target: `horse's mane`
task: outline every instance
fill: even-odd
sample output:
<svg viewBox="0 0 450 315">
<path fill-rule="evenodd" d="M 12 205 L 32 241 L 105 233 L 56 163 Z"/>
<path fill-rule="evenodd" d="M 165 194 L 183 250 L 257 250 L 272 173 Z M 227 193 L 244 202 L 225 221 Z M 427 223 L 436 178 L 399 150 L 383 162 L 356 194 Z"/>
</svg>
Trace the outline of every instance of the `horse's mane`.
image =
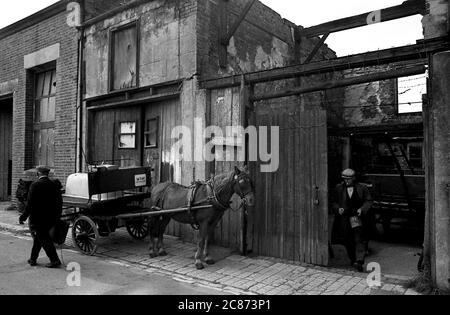
<svg viewBox="0 0 450 315">
<path fill-rule="evenodd" d="M 232 171 L 231 172 L 219 175 L 213 178 L 213 183 L 214 189 L 217 195 L 221 196 L 219 195 L 225 194 L 225 195 L 229 194 L 232 189 L 233 189 L 231 185 L 229 184 L 233 182 L 233 178 L 236 172 Z"/>
</svg>

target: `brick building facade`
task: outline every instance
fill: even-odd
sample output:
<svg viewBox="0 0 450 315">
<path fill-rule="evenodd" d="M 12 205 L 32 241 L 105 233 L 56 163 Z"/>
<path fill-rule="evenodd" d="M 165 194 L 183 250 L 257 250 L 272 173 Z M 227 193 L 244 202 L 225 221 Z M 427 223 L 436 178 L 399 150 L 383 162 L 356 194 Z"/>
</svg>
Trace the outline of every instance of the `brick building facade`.
<svg viewBox="0 0 450 315">
<path fill-rule="evenodd" d="M 23 172 L 40 164 L 49 164 L 54 170 L 55 176 L 63 181 L 76 170 L 77 107 L 78 101 L 78 90 L 79 34 L 77 29 L 68 25 L 68 5 L 71 1 L 59 1 L 53 5 L 0 30 L 0 97 L 3 116 L 7 117 L 8 127 L 4 129 L 5 143 L 8 149 L 0 155 L 0 165 L 10 165 L 0 167 L 2 174 L 2 182 L 0 186 L 9 186 L 8 191 L 1 193 L 0 200 L 9 198 L 14 195 L 19 178 L 23 178 Z M 86 18 L 101 14 L 122 1 L 88 1 L 80 1 L 80 19 L 86 3 Z"/>
<path fill-rule="evenodd" d="M 172 146 L 178 139 L 172 138 L 173 127 L 184 126 L 194 131 L 195 119 L 201 119 L 205 126 L 241 126 L 245 119 L 242 114 L 246 106 L 240 99 L 241 88 L 205 89 L 199 87 L 202 80 L 282 67 L 303 62 L 316 45 L 318 38 L 303 39 L 300 47 L 295 37 L 298 26 L 284 19 L 277 13 L 257 0 L 226 44 L 220 39 L 231 29 L 246 5 L 243 1 L 182 0 L 151 1 L 138 0 L 85 23 L 85 88 L 83 112 L 85 131 L 82 145 L 87 157 L 87 164 L 110 162 L 124 166 L 150 166 L 155 169 L 153 183 L 170 180 L 189 186 L 193 180 L 204 180 L 213 175 L 231 171 L 235 163 L 229 163 L 217 156 L 215 163 L 182 161 L 175 159 L 171 153 Z M 250 247 L 262 254 L 322 264 L 326 264 L 326 242 L 318 241 L 307 248 L 294 248 L 293 243 L 301 238 L 300 232 L 294 233 L 280 227 L 279 221 L 296 212 L 310 212 L 316 223 L 304 221 L 304 234 L 309 229 L 316 229 L 327 211 L 321 202 L 320 211 L 299 195 L 299 204 L 286 204 L 281 213 L 276 204 L 260 206 L 276 218 L 266 224 L 250 223 L 252 229 L 246 236 Z M 259 102 L 256 116 L 261 118 L 277 116 L 267 112 L 273 109 L 292 125 L 293 134 L 283 133 L 281 141 L 286 144 L 296 137 L 293 130 L 303 128 L 288 117 L 301 115 L 306 132 L 322 143 L 326 143 L 326 124 L 318 123 L 325 117 L 323 109 L 307 105 L 313 100 L 320 100 L 321 92 L 306 96 Z M 215 232 L 215 240 L 218 244 L 237 249 L 243 247 L 243 220 L 240 212 L 227 211 Z M 170 224 L 167 233 L 187 240 L 195 240 L 196 234 L 189 225 Z M 294 175 L 305 180 L 299 186 L 311 189 L 308 183 L 316 178 L 315 174 L 301 175 L 288 170 L 288 163 L 283 163 L 282 170 L 275 176 L 293 179 Z M 296 80 L 284 80 L 260 85 L 254 88 L 260 92 L 271 91 L 296 84 Z M 256 192 L 277 198 L 291 188 L 284 186 L 278 189 Z M 325 44 L 318 53 L 315 59 L 331 58 L 336 55 Z M 284 246 L 269 245 L 267 235 L 273 234 L 273 245 L 278 237 L 287 239 Z M 314 152 L 305 148 L 311 144 L 305 141 L 298 146 L 299 160 L 304 159 L 300 152 Z M 157 126 L 157 142 L 147 141 L 153 129 L 148 126 Z M 319 167 L 321 180 L 326 184 L 326 167 Z M 289 153 L 283 150 L 281 159 L 294 163 Z M 251 213 L 254 220 L 262 220 L 269 215 Z M 318 194 L 326 201 L 327 191 L 325 186 Z M 194 141 L 190 154 L 194 157 L 194 148 L 200 144 Z M 327 147 L 316 145 L 318 155 Z M 311 250 L 311 254 L 298 255 L 301 250 Z M 263 124 L 279 126 L 274 120 Z M 216 146 L 225 146 L 219 138 Z M 262 231 L 259 227 L 266 227 L 268 231 Z"/>
</svg>

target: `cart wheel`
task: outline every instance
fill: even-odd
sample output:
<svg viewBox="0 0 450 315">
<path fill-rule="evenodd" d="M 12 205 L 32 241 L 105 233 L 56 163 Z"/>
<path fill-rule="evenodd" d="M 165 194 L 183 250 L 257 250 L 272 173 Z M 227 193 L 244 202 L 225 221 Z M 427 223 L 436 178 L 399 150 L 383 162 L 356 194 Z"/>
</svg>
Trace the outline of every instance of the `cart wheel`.
<svg viewBox="0 0 450 315">
<path fill-rule="evenodd" d="M 96 253 L 98 246 L 97 242 L 99 238 L 99 233 L 96 225 L 94 221 L 89 218 L 84 216 L 79 216 L 81 217 L 77 218 L 73 225 L 72 231 L 72 235 L 73 241 L 76 247 L 84 254 L 92 256 Z"/>
<path fill-rule="evenodd" d="M 139 219 L 137 220 L 133 220 L 129 221 L 126 223 L 126 227 L 128 232 L 134 239 L 139 240 L 143 240 L 148 236 L 149 232 L 149 224 L 147 219 Z"/>
</svg>

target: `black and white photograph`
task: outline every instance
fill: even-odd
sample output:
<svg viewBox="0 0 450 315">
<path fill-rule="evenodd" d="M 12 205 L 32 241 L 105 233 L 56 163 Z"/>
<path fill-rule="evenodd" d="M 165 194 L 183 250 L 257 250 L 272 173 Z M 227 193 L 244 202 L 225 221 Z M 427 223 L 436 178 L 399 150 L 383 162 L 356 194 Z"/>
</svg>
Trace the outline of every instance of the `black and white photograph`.
<svg viewBox="0 0 450 315">
<path fill-rule="evenodd" d="M 173 311 L 201 313 L 224 312 L 274 312 L 281 309 L 280 297 L 309 296 L 433 296 L 450 294 L 450 0 L 99 0 L 4 0 L 0 12 L 0 296 L 152 296 Z"/>
</svg>

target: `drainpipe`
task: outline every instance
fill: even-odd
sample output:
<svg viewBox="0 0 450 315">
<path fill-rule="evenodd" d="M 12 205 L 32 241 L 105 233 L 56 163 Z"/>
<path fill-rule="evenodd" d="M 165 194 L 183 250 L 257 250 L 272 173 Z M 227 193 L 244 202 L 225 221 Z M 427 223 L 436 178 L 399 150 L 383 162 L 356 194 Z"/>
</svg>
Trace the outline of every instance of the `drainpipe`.
<svg viewBox="0 0 450 315">
<path fill-rule="evenodd" d="M 83 78 L 84 72 L 83 74 L 84 66 L 83 68 L 84 60 L 84 27 L 83 25 L 85 13 L 85 8 L 84 1 L 80 1 L 81 9 L 81 19 L 82 23 L 80 27 L 78 27 L 78 64 L 77 79 L 78 83 L 77 85 L 78 89 L 76 119 L 77 126 L 76 135 L 76 154 L 77 158 L 76 163 L 76 168 L 75 172 L 79 173 L 83 171 L 83 164 L 84 160 L 83 153 Z"/>
</svg>

